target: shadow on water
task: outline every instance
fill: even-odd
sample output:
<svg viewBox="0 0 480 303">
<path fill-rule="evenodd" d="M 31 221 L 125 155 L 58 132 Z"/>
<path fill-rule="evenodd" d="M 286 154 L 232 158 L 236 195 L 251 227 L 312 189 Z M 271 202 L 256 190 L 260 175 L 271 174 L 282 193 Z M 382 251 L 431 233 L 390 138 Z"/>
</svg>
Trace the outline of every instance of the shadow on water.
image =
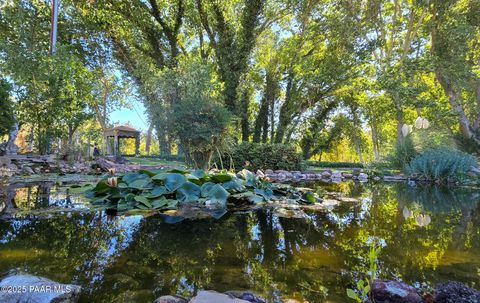
<svg viewBox="0 0 480 303">
<path fill-rule="evenodd" d="M 374 237 L 386 242 L 379 257 L 382 278 L 398 277 L 412 284 L 423 282 L 430 284 L 449 279 L 459 280 L 477 288 L 480 283 L 480 215 L 479 192 L 463 188 L 411 187 L 404 184 L 361 184 L 352 182 L 333 185 L 316 185 L 316 190 L 352 198 L 329 212 L 307 212 L 304 218 L 282 218 L 267 209 L 244 214 L 226 214 L 221 219 L 183 220 L 179 222 L 168 222 L 162 216 L 149 216 L 112 217 L 100 212 L 72 212 L 40 219 L 33 217 L 0 220 L 0 274 L 18 271 L 43 276 L 62 282 L 80 284 L 83 288 L 81 302 L 150 302 L 162 294 L 191 295 L 200 289 L 231 290 L 253 290 L 275 303 L 287 298 L 305 299 L 312 302 L 347 302 L 345 291 L 366 269 L 365 257 L 369 248 L 368 241 Z M 53 205 L 67 205 L 65 192 L 53 184 L 38 184 L 27 187 L 10 188 L 9 207 L 41 208 Z M 68 197 L 79 203 L 80 198 Z M 0 203 L 9 204 L 3 197 Z"/>
</svg>

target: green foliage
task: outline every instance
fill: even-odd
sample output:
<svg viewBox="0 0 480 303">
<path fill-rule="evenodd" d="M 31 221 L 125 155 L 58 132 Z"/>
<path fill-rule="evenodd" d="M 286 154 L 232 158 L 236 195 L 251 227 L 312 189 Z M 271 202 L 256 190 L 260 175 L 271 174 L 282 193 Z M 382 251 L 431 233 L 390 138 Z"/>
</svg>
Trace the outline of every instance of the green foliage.
<svg viewBox="0 0 480 303">
<path fill-rule="evenodd" d="M 222 145 L 222 142 L 227 134 L 232 118 L 232 114 L 221 105 L 201 98 L 195 99 L 187 99 L 175 105 L 173 111 L 175 132 L 179 139 L 187 157 L 188 162 L 195 167 L 205 169 L 209 168 L 211 159 L 217 147 Z"/>
<path fill-rule="evenodd" d="M 418 153 L 415 148 L 413 141 L 410 135 L 397 142 L 392 153 L 389 158 L 390 165 L 395 169 L 404 170 L 409 163 L 418 155 Z"/>
<path fill-rule="evenodd" d="M 15 122 L 14 117 L 12 100 L 11 102 L 10 98 L 10 85 L 4 80 L 0 78 L 0 136 L 8 134 Z"/>
<path fill-rule="evenodd" d="M 242 143 L 231 148 L 223 157 L 223 163 L 227 166 L 230 162 L 235 169 L 244 168 L 254 171 L 259 170 L 271 169 L 274 170 L 302 170 L 302 159 L 293 146 L 284 144 L 254 143 L 242 142 Z M 217 160 L 217 165 L 219 165 Z"/>
<path fill-rule="evenodd" d="M 265 181 L 249 171 L 244 170 L 236 174 L 225 172 L 206 172 L 202 170 L 191 171 L 173 170 L 168 171 L 158 170 L 142 170 L 137 172 L 131 172 L 115 177 L 106 176 L 94 186 L 88 185 L 83 187 L 73 186 L 69 189 L 71 193 L 84 193 L 92 199 L 92 204 L 104 206 L 119 211 L 125 211 L 134 209 L 149 210 L 162 210 L 175 209 L 179 204 L 192 203 L 202 204 L 209 203 L 225 207 L 230 196 L 235 200 L 245 200 L 251 203 L 257 203 L 272 200 L 286 199 L 298 203 L 312 204 L 318 202 L 318 196 L 311 192 L 301 192 L 292 187 L 270 183 Z"/>
<path fill-rule="evenodd" d="M 477 165 L 477 161 L 472 155 L 451 149 L 443 148 L 431 149 L 416 157 L 407 165 L 406 169 L 409 174 L 414 175 L 432 180 L 440 180 L 444 181 L 448 179 L 458 179 L 465 175 L 470 168 Z"/>
<path fill-rule="evenodd" d="M 363 168 L 366 166 L 365 165 L 361 163 L 349 162 L 338 162 L 318 161 L 313 161 L 309 160 L 311 161 L 305 161 L 306 165 L 308 166 L 324 168 Z"/>
<path fill-rule="evenodd" d="M 378 260 L 378 256 L 380 252 L 381 248 L 374 243 L 371 247 L 369 251 L 368 258 L 369 263 L 368 264 L 369 267 L 367 271 L 363 273 L 366 279 L 362 280 L 358 280 L 356 284 L 356 290 L 348 288 L 346 292 L 348 297 L 360 303 L 365 302 L 373 302 L 370 298 L 369 293 L 374 280 L 376 280 L 377 276 L 378 265 L 377 264 Z"/>
</svg>

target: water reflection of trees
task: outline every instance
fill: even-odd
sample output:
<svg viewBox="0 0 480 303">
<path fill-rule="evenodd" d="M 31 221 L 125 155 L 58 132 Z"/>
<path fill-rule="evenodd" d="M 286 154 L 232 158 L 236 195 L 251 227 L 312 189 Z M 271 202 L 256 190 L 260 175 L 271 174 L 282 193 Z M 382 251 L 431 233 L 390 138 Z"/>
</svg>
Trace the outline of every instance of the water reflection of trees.
<svg viewBox="0 0 480 303">
<path fill-rule="evenodd" d="M 271 210 L 241 215 L 227 215 L 219 220 L 182 221 L 176 224 L 166 224 L 161 217 L 118 219 L 109 222 L 105 216 L 80 214 L 39 221 L 11 222 L 0 221 L 0 271 L 19 268 L 60 281 L 81 283 L 85 290 L 82 302 L 147 302 L 162 294 L 190 295 L 199 289 L 214 289 L 221 291 L 236 289 L 259 291 L 273 302 L 284 296 L 307 299 L 312 302 L 322 302 L 327 294 L 331 301 L 343 301 L 345 289 L 364 269 L 369 237 L 383 238 L 387 243 L 380 256 L 382 272 L 388 277 L 397 276 L 411 282 L 422 280 L 435 281 L 451 276 L 469 283 L 480 283 L 476 270 L 480 263 L 480 236 L 478 232 L 480 221 L 480 207 L 478 203 L 466 202 L 476 193 L 456 192 L 444 192 L 440 189 L 410 188 L 399 185 L 361 185 L 361 190 L 353 184 L 343 193 L 360 198 L 361 202 L 342 205 L 331 213 L 320 212 L 310 213 L 306 219 L 278 218 Z M 429 214 L 432 223 L 422 228 L 417 225 L 414 217 L 405 219 L 402 213 L 404 206 L 416 214 Z M 456 207 L 443 207 L 444 199 L 455 202 Z"/>
</svg>

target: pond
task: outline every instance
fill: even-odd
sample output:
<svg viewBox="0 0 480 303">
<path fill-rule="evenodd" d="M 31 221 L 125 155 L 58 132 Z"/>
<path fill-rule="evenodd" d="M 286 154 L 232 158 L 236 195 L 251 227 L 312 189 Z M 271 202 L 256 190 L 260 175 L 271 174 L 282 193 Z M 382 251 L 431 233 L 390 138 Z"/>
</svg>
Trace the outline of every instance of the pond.
<svg viewBox="0 0 480 303">
<path fill-rule="evenodd" d="M 353 182 L 334 185 L 314 185 L 344 202 L 330 211 L 307 212 L 303 218 L 285 218 L 270 210 L 264 209 L 248 212 L 229 212 L 219 219 L 183 220 L 173 224 L 160 215 L 148 216 L 110 216 L 102 212 L 88 212 L 83 198 L 65 196 L 64 187 L 51 183 L 30 184 L 8 189 L 16 205 L 24 210 L 17 218 L 5 217 L 0 220 L 0 275 L 15 272 L 27 272 L 61 282 L 82 285 L 83 291 L 80 302 L 152 302 L 156 297 L 166 294 L 191 295 L 200 289 L 211 289 L 219 291 L 238 290 L 251 290 L 273 302 L 280 302 L 288 298 L 313 302 L 354 302 L 346 298 L 346 288 L 360 278 L 368 265 L 366 259 L 372 240 L 383 244 L 379 257 L 380 277 L 400 279 L 417 286 L 427 288 L 440 281 L 457 280 L 478 288 L 480 280 L 480 192 L 465 188 L 446 188 L 430 186 L 411 187 L 405 184 L 362 184 Z M 38 207 L 64 207 L 66 211 L 55 215 L 30 216 L 27 211 Z"/>
</svg>

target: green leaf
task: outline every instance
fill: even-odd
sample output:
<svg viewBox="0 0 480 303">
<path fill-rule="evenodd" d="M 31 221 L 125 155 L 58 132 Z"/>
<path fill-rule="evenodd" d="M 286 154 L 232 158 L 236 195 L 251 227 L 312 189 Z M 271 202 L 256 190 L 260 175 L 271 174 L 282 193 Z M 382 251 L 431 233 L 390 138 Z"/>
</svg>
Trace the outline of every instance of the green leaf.
<svg viewBox="0 0 480 303">
<path fill-rule="evenodd" d="M 94 186 L 91 184 L 86 184 L 83 186 L 71 187 L 68 189 L 70 194 L 78 194 L 85 193 L 87 191 L 94 189 Z"/>
<path fill-rule="evenodd" d="M 169 204 L 170 200 L 171 202 L 172 200 L 165 199 L 163 196 L 162 198 L 158 199 L 152 201 L 151 204 L 154 209 L 159 209 L 166 208 Z"/>
<path fill-rule="evenodd" d="M 220 185 L 219 184 L 215 184 L 210 190 L 208 193 L 207 197 L 212 203 L 216 203 L 220 204 L 225 205 L 228 198 L 230 194 Z"/>
<path fill-rule="evenodd" d="M 189 171 L 177 169 L 173 169 L 168 171 L 170 173 L 175 173 L 184 175 L 190 172 L 187 172 Z"/>
<path fill-rule="evenodd" d="M 193 172 L 190 174 L 198 178 L 199 179 L 204 179 L 208 176 L 207 175 L 205 171 L 201 169 L 198 169 Z"/>
<path fill-rule="evenodd" d="M 180 188 L 177 189 L 176 194 L 176 198 L 181 202 L 194 202 L 198 200 L 200 196 L 201 191 L 200 186 L 197 185 L 191 182 L 186 181 Z"/>
<path fill-rule="evenodd" d="M 209 182 L 207 182 L 203 184 L 200 189 L 201 189 L 201 196 L 204 197 L 208 197 L 208 194 L 209 192 L 215 184 L 216 183 Z"/>
<path fill-rule="evenodd" d="M 245 190 L 245 188 L 241 179 L 235 178 L 234 178 L 230 181 L 228 181 L 222 184 L 223 187 L 227 190 L 233 190 L 239 192 L 241 192 Z"/>
<path fill-rule="evenodd" d="M 357 301 L 360 299 L 357 294 L 356 294 L 354 290 L 350 289 L 347 289 L 347 295 L 348 297 Z"/>
<path fill-rule="evenodd" d="M 130 183 L 129 186 L 131 188 L 143 190 L 152 188 L 152 185 L 149 179 L 137 179 Z"/>
<path fill-rule="evenodd" d="M 111 191 L 112 188 L 107 184 L 106 180 L 102 180 L 98 182 L 94 189 L 94 191 L 96 195 L 100 195 L 108 192 Z"/>
<path fill-rule="evenodd" d="M 152 206 L 148 199 L 146 197 L 142 196 L 135 196 L 134 200 L 138 202 L 143 204 L 144 205 L 149 208 L 152 208 Z"/>
<path fill-rule="evenodd" d="M 314 194 L 315 193 L 309 192 L 305 192 L 307 193 L 304 193 L 302 197 L 304 201 L 305 201 L 312 204 L 316 202 L 317 200 Z"/>
<path fill-rule="evenodd" d="M 161 171 L 160 169 L 155 169 L 149 170 L 143 169 L 138 171 L 139 173 L 149 175 L 147 176 L 152 177 L 162 172 Z"/>
<path fill-rule="evenodd" d="M 265 200 L 270 200 L 273 196 L 273 194 L 272 190 L 268 189 L 261 189 L 255 188 L 254 191 L 255 194 L 262 196 Z"/>
<path fill-rule="evenodd" d="M 143 179 L 147 179 L 150 180 L 150 177 L 146 174 L 139 173 L 133 172 L 129 172 L 131 173 L 128 173 L 121 178 L 123 182 L 127 183 L 130 186 L 131 183 L 137 180 Z"/>
<path fill-rule="evenodd" d="M 186 182 L 187 182 L 185 176 L 181 175 L 183 174 L 173 173 L 171 173 L 167 175 L 165 179 L 165 186 L 169 192 L 171 192 L 175 191 L 179 188 Z"/>
<path fill-rule="evenodd" d="M 165 186 L 156 186 L 156 187 L 152 189 L 149 195 L 146 196 L 149 198 L 156 198 L 161 196 L 166 193 L 167 193 L 167 190 Z"/>
<path fill-rule="evenodd" d="M 151 178 L 153 180 L 157 180 L 164 181 L 165 179 L 169 174 L 167 173 L 162 172 L 157 174 Z"/>
<path fill-rule="evenodd" d="M 210 175 L 210 179 L 215 182 L 217 183 L 221 183 L 226 182 L 232 180 L 233 176 L 231 174 L 225 173 L 220 173 L 218 174 L 214 174 Z"/>
</svg>

